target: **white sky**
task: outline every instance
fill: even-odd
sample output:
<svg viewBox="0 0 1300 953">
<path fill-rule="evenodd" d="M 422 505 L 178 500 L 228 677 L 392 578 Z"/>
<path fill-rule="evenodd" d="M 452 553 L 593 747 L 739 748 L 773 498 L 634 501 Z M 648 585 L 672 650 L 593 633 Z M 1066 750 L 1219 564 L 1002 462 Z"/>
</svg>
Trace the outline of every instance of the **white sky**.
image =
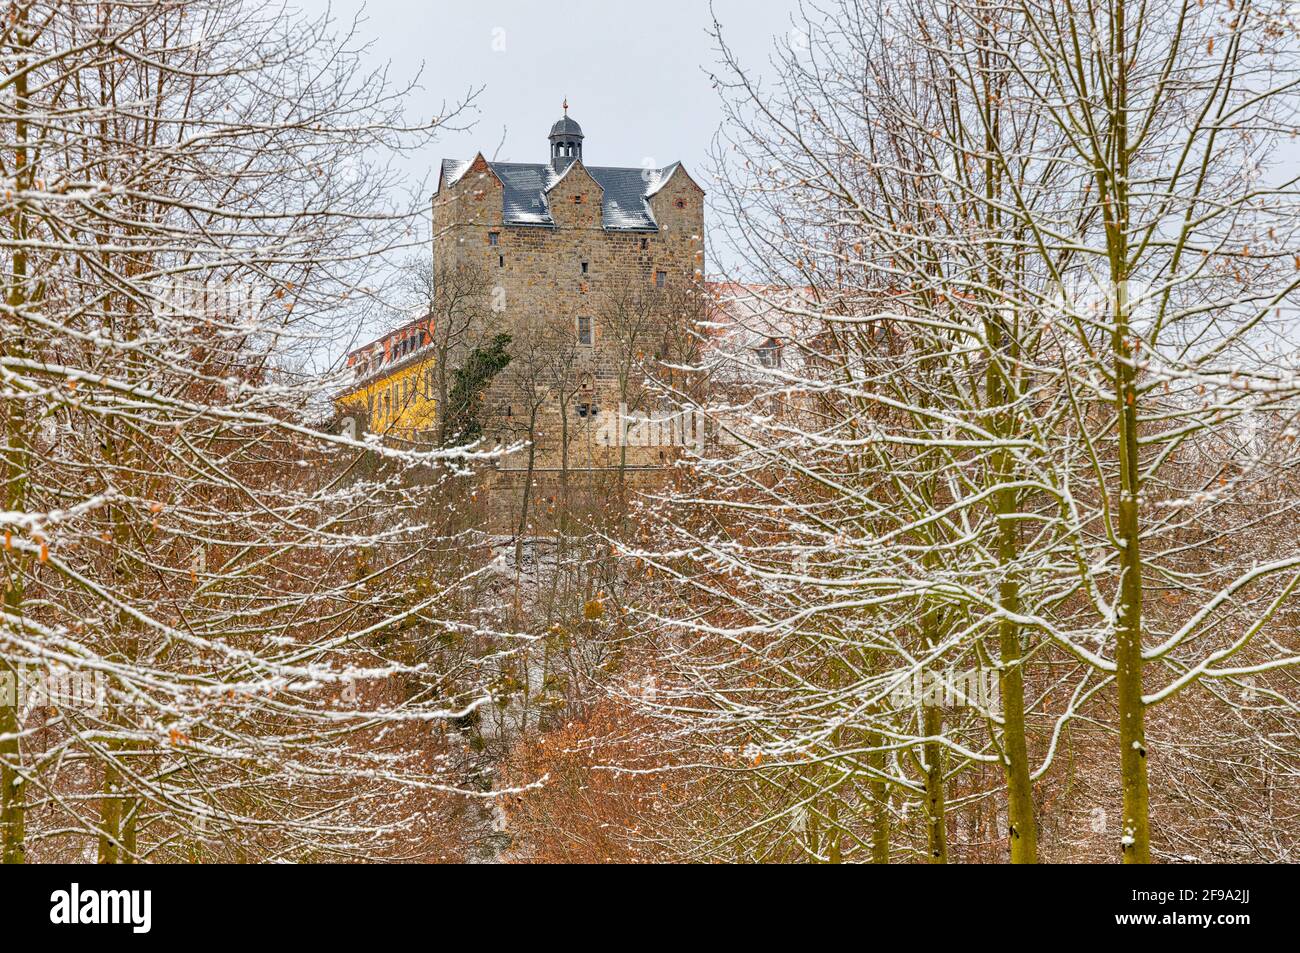
<svg viewBox="0 0 1300 953">
<path fill-rule="evenodd" d="M 420 88 L 408 104 L 411 117 L 429 118 L 481 86 L 472 108 L 456 124 L 474 126 L 466 131 L 446 130 L 431 147 L 402 164 L 413 186 L 422 183 L 425 196 L 434 192 L 441 158 L 470 158 L 478 151 L 501 161 L 548 162 L 548 134 L 565 98 L 584 132 L 584 161 L 591 165 L 664 166 L 679 160 L 706 192 L 713 192 L 706 155 L 722 117 L 718 97 L 706 72 L 717 63 L 715 43 L 709 32 L 716 14 L 728 43 L 753 73 L 767 74 L 774 37 L 790 32 L 793 0 L 602 0 L 326 0 L 288 0 L 312 17 L 329 12 L 341 33 L 359 16 L 357 39 L 369 43 L 370 67 L 389 66 L 389 81 L 402 87 L 418 77 Z M 364 314 L 332 348 L 331 360 L 378 334 L 399 318 L 382 311 Z"/>
<path fill-rule="evenodd" d="M 495 0 L 491 4 L 475 0 L 297 0 L 307 13 L 330 9 L 341 22 L 362 11 L 361 35 L 373 38 L 373 61 L 392 63 L 391 79 L 399 83 L 420 74 L 423 89 L 413 106 L 427 114 L 481 86 L 470 132 L 447 132 L 421 163 L 429 176 L 429 192 L 436 186 L 436 168 L 441 157 L 468 158 L 481 149 L 490 160 L 545 162 L 549 157 L 547 135 L 565 97 L 584 132 L 584 161 L 592 165 L 642 166 L 647 158 L 659 167 L 680 160 L 707 191 L 704 156 L 720 120 L 718 101 L 704 70 L 717 60 L 709 30 L 713 18 L 708 0 Z M 774 34 L 788 32 L 794 0 L 715 0 L 712 6 L 731 45 L 757 67 L 765 67 Z"/>
</svg>

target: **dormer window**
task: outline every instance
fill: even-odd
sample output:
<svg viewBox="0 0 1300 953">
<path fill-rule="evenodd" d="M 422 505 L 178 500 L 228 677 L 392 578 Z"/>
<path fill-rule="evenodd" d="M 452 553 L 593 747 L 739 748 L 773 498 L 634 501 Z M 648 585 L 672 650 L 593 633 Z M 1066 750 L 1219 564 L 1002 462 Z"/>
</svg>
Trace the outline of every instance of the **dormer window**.
<svg viewBox="0 0 1300 953">
<path fill-rule="evenodd" d="M 774 338 L 770 338 L 757 348 L 757 354 L 760 364 L 767 368 L 777 368 L 781 366 L 781 344 Z"/>
</svg>

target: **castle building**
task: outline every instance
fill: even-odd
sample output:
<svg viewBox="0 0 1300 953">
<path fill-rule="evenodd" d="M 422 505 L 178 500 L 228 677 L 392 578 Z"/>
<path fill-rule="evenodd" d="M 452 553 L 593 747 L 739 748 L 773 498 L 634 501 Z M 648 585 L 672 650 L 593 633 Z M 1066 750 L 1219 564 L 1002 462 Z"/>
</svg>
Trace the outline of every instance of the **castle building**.
<svg viewBox="0 0 1300 953">
<path fill-rule="evenodd" d="M 559 469 L 597 471 L 615 466 L 655 467 L 667 460 L 661 449 L 609 446 L 609 421 L 632 396 L 642 404 L 653 399 L 640 390 L 640 381 L 657 360 L 666 360 L 688 317 L 681 302 L 703 285 L 704 257 L 703 191 L 678 161 L 665 166 L 623 167 L 586 164 L 585 134 L 566 112 L 549 130 L 546 162 L 491 162 L 480 153 L 468 160 L 443 159 L 432 205 L 434 275 L 460 270 L 482 275 L 497 330 L 511 335 L 511 364 L 490 387 L 483 402 L 483 434 L 504 443 L 526 441 L 535 451 L 526 461 L 530 478 Z M 400 371 L 418 379 L 422 344 L 416 344 L 406 363 L 375 359 L 392 351 L 386 342 L 353 352 L 365 383 L 360 398 L 376 409 L 371 429 L 424 422 L 430 390 L 392 380 Z M 524 454 L 512 454 L 499 465 L 505 483 L 526 464 Z M 419 411 L 407 417 L 389 411 L 390 401 Z M 402 404 L 402 387 L 414 386 L 414 403 Z M 423 340 L 420 327 L 394 332 Z M 366 397 L 373 390 L 383 406 Z"/>
<path fill-rule="evenodd" d="M 617 408 L 616 377 L 629 358 L 645 367 L 662 348 L 663 326 L 643 331 L 638 342 L 625 326 L 627 302 L 634 300 L 642 311 L 652 310 L 655 294 L 666 303 L 701 282 L 704 266 L 703 192 L 679 162 L 662 167 L 622 167 L 587 165 L 584 159 L 584 132 L 566 110 L 550 129 L 548 163 L 490 162 L 480 153 L 471 160 L 443 160 L 433 208 L 435 261 L 451 267 L 472 266 L 487 273 L 505 326 L 518 336 L 540 324 L 564 331 L 574 347 L 573 374 L 587 385 L 570 408 L 588 421 Z M 509 419 L 518 416 L 508 393 L 495 393 L 489 407 Z M 557 422 L 551 418 L 547 430 L 557 431 Z"/>
<path fill-rule="evenodd" d="M 363 408 L 369 429 L 373 432 L 409 437 L 432 430 L 436 421 L 435 381 L 433 377 L 434 363 L 429 345 L 433 343 L 434 328 L 430 318 L 421 318 L 394 330 L 348 355 L 346 364 L 352 376 L 338 400 L 339 406 Z"/>
</svg>

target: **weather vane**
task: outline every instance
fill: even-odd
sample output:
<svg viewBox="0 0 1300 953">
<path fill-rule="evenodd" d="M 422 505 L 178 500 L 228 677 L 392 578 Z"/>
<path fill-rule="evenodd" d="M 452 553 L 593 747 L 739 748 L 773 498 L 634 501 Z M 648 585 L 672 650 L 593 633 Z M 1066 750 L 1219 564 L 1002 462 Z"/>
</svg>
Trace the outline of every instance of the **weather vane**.
<svg viewBox="0 0 1300 953">
<path fill-rule="evenodd" d="M 562 104 L 565 115 L 567 116 L 567 111 L 569 107 L 567 100 L 567 95 Z"/>
</svg>

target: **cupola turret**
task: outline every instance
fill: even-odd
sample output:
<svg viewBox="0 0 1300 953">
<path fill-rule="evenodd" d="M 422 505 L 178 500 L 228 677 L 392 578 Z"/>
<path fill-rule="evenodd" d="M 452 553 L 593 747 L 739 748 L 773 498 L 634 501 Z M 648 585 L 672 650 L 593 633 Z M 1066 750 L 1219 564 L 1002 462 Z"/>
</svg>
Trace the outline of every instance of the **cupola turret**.
<svg viewBox="0 0 1300 953">
<path fill-rule="evenodd" d="M 582 155 L 582 142 L 584 137 L 581 128 L 577 122 L 568 116 L 568 104 L 566 99 L 563 104 L 564 116 L 552 126 L 549 136 L 551 147 L 551 164 L 556 173 L 563 173 L 575 159 L 580 159 Z"/>
</svg>

